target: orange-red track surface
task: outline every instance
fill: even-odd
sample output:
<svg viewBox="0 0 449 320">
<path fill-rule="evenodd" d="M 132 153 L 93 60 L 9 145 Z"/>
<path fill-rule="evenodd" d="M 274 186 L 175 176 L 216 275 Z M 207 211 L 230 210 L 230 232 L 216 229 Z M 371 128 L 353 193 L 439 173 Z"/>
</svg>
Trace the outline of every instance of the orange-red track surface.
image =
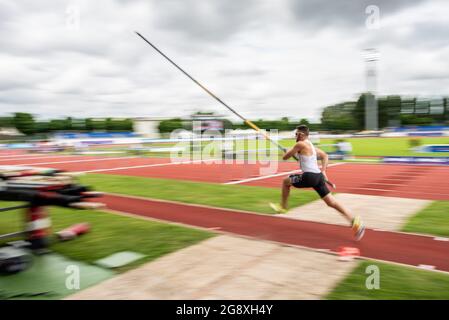
<svg viewBox="0 0 449 320">
<path fill-rule="evenodd" d="M 358 247 L 363 257 L 417 266 L 422 265 L 432 265 L 438 270 L 449 272 L 449 241 L 438 241 L 431 237 L 384 231 L 366 230 L 365 236 L 360 242 L 356 242 L 353 238 L 351 229 L 348 227 L 290 219 L 286 218 L 241 212 L 223 209 L 205 207 L 111 195 L 106 195 L 102 201 L 112 210 L 126 212 L 142 216 L 222 231 L 255 238 L 316 249 L 323 249 L 335 252 L 339 246 Z"/>
</svg>

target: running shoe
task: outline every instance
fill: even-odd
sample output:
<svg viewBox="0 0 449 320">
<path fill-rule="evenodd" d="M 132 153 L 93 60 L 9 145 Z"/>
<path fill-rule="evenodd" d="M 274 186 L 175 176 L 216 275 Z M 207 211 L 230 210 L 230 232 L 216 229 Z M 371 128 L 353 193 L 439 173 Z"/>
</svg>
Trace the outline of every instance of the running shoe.
<svg viewBox="0 0 449 320">
<path fill-rule="evenodd" d="M 282 214 L 287 213 L 287 210 L 282 207 L 281 205 L 273 203 L 269 203 L 270 207 L 277 213 Z"/>
<path fill-rule="evenodd" d="M 352 230 L 353 230 L 356 241 L 360 241 L 363 237 L 365 232 L 365 227 L 360 217 L 361 216 L 357 216 L 353 219 L 352 224 Z"/>
</svg>

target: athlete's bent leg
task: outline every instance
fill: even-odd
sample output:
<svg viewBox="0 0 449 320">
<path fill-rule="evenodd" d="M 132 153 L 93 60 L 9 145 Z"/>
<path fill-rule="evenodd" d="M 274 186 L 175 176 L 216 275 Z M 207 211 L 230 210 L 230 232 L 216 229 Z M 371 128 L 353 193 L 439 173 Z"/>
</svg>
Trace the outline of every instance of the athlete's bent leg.
<svg viewBox="0 0 449 320">
<path fill-rule="evenodd" d="M 330 193 L 321 199 L 330 207 L 333 208 L 339 212 L 352 224 L 353 218 L 349 211 L 335 199 L 331 193 Z"/>
<path fill-rule="evenodd" d="M 361 240 L 363 236 L 365 231 L 365 227 L 359 216 L 353 218 L 349 211 L 345 208 L 329 193 L 330 194 L 328 194 L 322 198 L 328 206 L 333 208 L 339 212 L 349 221 L 351 226 L 354 233 L 355 238 L 357 241 Z"/>
</svg>

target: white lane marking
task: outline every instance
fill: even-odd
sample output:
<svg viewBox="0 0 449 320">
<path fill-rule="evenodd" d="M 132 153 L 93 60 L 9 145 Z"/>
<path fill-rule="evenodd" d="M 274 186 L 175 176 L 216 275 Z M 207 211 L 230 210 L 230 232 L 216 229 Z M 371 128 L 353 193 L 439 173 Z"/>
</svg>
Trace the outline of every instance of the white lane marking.
<svg viewBox="0 0 449 320">
<path fill-rule="evenodd" d="M 74 174 L 87 173 L 99 172 L 114 171 L 143 168 L 152 167 L 168 166 L 172 165 L 187 164 L 191 164 L 204 162 L 205 163 L 218 160 L 222 160 L 220 159 L 211 159 L 203 160 L 205 159 L 202 159 L 198 160 L 191 160 L 176 162 L 161 163 L 157 164 L 141 165 L 135 166 L 121 167 L 102 169 L 88 170 L 86 171 L 74 172 Z"/>
<path fill-rule="evenodd" d="M 392 192 L 390 191 L 395 191 L 397 190 L 385 189 L 369 188 L 352 188 L 350 189 L 363 190 L 379 191 Z"/>
<path fill-rule="evenodd" d="M 45 154 L 29 153 L 0 153 L 0 158 L 8 157 L 12 157 L 31 156 L 38 156 L 42 155 L 42 156 L 47 155 L 49 154 Z"/>
<path fill-rule="evenodd" d="M 419 266 L 418 264 L 418 268 L 419 268 L 427 270 L 434 270 L 435 268 L 436 267 L 432 265 L 420 264 Z"/>
<path fill-rule="evenodd" d="M 434 237 L 433 240 L 438 241 L 449 241 L 449 238 L 441 237 Z"/>
<path fill-rule="evenodd" d="M 282 176 L 290 174 L 295 173 L 301 172 L 301 170 L 297 169 L 296 170 L 288 171 L 274 174 L 270 175 L 261 176 L 253 178 L 244 179 L 235 181 L 232 181 L 224 183 L 225 185 L 229 185 L 245 183 L 247 182 L 259 180 L 266 179 L 274 177 Z M 338 163 L 335 163 L 327 166 L 330 167 L 346 164 L 342 162 Z"/>
<path fill-rule="evenodd" d="M 241 180 L 234 181 L 223 183 L 226 185 L 240 184 L 242 183 L 259 180 L 275 177 L 279 176 L 283 176 L 288 174 L 297 173 L 301 171 L 297 169 L 296 170 L 284 172 L 279 173 L 270 175 L 263 176 L 259 176 L 254 178 L 250 178 Z"/>
<path fill-rule="evenodd" d="M 351 163 L 356 162 L 379 162 L 379 160 L 377 159 L 368 159 L 358 158 L 356 159 L 352 159 L 344 160 L 349 162 Z"/>
<path fill-rule="evenodd" d="M 407 182 L 411 181 L 411 179 L 397 178 L 381 178 L 383 177 L 379 178 L 379 180 L 397 181 L 403 181 Z"/>
<path fill-rule="evenodd" d="M 376 185 L 380 185 L 393 186 L 404 186 L 404 184 L 400 184 L 384 183 L 374 182 L 370 182 L 366 184 Z"/>
<path fill-rule="evenodd" d="M 18 154 L 2 154 L 4 155 L 0 155 L 0 158 L 7 158 L 16 157 L 31 156 L 33 155 L 29 155 L 23 154 L 24 155 Z"/>
<path fill-rule="evenodd" d="M 107 157 L 105 158 L 85 159 L 72 160 L 62 161 L 45 162 L 35 163 L 31 163 L 17 164 L 17 166 L 25 166 L 36 165 L 51 164 L 55 164 L 74 163 L 88 162 L 101 161 L 106 161 L 124 159 L 130 159 L 139 158 L 137 157 Z"/>
<path fill-rule="evenodd" d="M 8 159 L 0 159 L 0 161 L 4 162 L 9 161 L 25 161 L 38 159 L 57 158 L 63 158 L 74 157 L 70 155 L 62 155 L 44 156 L 45 155 L 39 156 L 31 156 L 31 155 L 29 156 L 16 158 Z"/>
</svg>

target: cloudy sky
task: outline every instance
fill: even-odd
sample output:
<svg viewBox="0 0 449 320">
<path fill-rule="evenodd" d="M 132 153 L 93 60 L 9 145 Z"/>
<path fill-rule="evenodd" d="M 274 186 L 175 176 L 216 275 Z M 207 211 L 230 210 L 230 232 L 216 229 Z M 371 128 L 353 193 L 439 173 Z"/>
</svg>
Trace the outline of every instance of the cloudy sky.
<svg viewBox="0 0 449 320">
<path fill-rule="evenodd" d="M 252 119 L 289 117 L 319 119 L 321 108 L 353 98 L 366 89 L 365 76 L 364 49 L 374 47 L 379 51 L 377 93 L 382 94 L 447 95 L 449 86 L 449 4 L 447 0 L 243 0 L 239 1 L 221 0 L 60 0 L 0 0 L 0 115 L 19 111 L 30 112 L 41 118 L 72 116 L 165 117 L 184 116 L 198 110 L 213 111 L 235 118 L 134 34 L 135 30 L 139 31 L 199 81 L 245 116 Z"/>
</svg>

